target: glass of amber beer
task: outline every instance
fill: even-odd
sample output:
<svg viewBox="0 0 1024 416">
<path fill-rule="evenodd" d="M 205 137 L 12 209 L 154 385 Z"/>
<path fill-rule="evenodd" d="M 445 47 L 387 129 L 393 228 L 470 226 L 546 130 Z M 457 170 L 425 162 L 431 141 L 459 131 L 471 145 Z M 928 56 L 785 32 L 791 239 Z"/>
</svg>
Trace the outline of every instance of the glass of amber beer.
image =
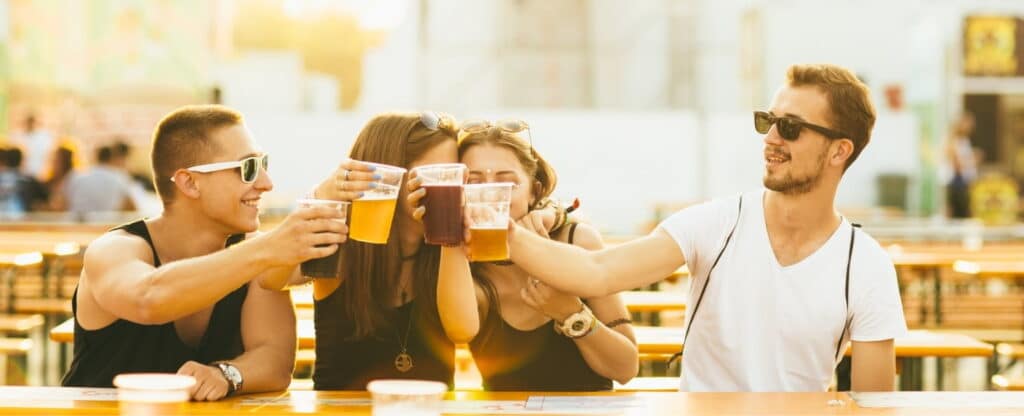
<svg viewBox="0 0 1024 416">
<path fill-rule="evenodd" d="M 361 162 L 375 167 L 374 173 L 381 177 L 375 183 L 375 187 L 365 191 L 362 197 L 352 201 L 350 223 L 349 238 L 358 241 L 376 244 L 386 244 L 388 240 L 400 189 L 406 169 L 388 165 L 366 162 Z"/>
<path fill-rule="evenodd" d="M 474 262 L 492 262 L 509 260 L 509 252 L 507 236 L 511 198 L 513 183 L 488 183 L 464 185 L 464 192 L 466 199 L 466 210 L 470 219 L 470 240 L 469 244 L 470 260 Z"/>
<path fill-rule="evenodd" d="M 464 231 L 463 226 L 463 191 L 462 187 L 467 167 L 463 164 L 454 163 L 450 164 L 433 164 L 420 166 L 412 169 L 422 182 L 422 186 L 426 193 L 423 199 L 423 206 L 427 209 L 423 219 L 425 240 L 428 244 L 448 246 L 457 246 L 462 243 Z"/>
</svg>

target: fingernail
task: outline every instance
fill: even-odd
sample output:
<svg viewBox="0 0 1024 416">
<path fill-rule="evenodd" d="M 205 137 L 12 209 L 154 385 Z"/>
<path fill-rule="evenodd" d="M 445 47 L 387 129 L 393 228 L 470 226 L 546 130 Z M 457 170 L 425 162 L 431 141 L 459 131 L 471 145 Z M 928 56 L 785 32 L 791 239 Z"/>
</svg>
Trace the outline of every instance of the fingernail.
<svg viewBox="0 0 1024 416">
<path fill-rule="evenodd" d="M 363 197 L 365 194 L 365 192 L 360 192 L 359 195 L 359 197 Z"/>
<path fill-rule="evenodd" d="M 368 165 L 368 166 L 370 169 L 370 171 L 374 171 L 378 168 L 377 167 L 372 165 Z"/>
<path fill-rule="evenodd" d="M 382 179 L 382 175 L 378 174 L 374 174 L 373 177 L 374 180 L 380 180 Z"/>
<path fill-rule="evenodd" d="M 369 187 L 372 188 L 377 188 L 377 186 L 378 186 L 376 182 L 371 182 L 370 184 L 369 182 Z"/>
</svg>

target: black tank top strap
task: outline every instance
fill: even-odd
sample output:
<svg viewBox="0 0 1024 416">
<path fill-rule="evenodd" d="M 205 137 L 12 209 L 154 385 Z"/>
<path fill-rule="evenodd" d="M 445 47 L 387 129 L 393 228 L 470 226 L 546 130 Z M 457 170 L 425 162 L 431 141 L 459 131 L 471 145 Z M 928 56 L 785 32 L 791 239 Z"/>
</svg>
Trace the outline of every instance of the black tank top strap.
<svg viewBox="0 0 1024 416">
<path fill-rule="evenodd" d="M 569 225 L 569 232 L 567 242 L 570 244 L 574 244 L 574 237 L 576 229 L 579 224 L 580 223 L 574 222 Z"/>
<path fill-rule="evenodd" d="M 154 267 L 160 267 L 162 263 L 161 262 L 158 255 L 150 233 L 144 220 L 137 220 L 137 221 L 122 225 L 111 229 L 111 231 L 116 230 L 122 230 L 128 233 L 139 237 L 146 241 L 146 243 L 150 246 L 153 257 Z"/>
</svg>

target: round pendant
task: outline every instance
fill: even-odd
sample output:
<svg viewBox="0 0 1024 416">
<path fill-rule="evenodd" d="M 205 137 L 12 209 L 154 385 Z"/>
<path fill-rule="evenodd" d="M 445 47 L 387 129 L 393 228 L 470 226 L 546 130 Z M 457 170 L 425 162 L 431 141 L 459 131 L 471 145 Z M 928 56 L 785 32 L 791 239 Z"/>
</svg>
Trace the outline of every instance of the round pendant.
<svg viewBox="0 0 1024 416">
<path fill-rule="evenodd" d="M 395 357 L 394 364 L 397 370 L 403 373 L 410 371 L 413 367 L 413 363 L 412 358 L 408 353 L 402 352 Z"/>
</svg>

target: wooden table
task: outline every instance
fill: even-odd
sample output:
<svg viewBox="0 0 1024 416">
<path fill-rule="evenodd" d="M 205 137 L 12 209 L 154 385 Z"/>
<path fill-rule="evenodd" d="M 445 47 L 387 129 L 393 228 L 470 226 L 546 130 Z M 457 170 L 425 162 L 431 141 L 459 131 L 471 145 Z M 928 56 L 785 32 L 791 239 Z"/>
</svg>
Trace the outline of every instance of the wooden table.
<svg viewBox="0 0 1024 416">
<path fill-rule="evenodd" d="M 895 339 L 895 355 L 901 367 L 901 390 L 921 390 L 923 375 L 923 357 L 953 358 L 972 357 L 991 357 L 994 353 L 994 347 L 990 344 L 979 341 L 967 335 L 934 332 L 926 330 L 912 330 L 904 337 Z M 635 330 L 639 353 L 650 355 L 673 355 L 681 350 L 683 331 L 681 327 L 650 327 L 636 326 Z M 303 350 L 314 349 L 316 344 L 314 322 L 309 319 L 298 319 L 297 324 L 298 347 Z M 69 319 L 51 330 L 50 335 L 52 340 L 63 343 L 72 342 L 74 337 L 73 328 L 73 320 Z M 846 355 L 852 353 L 848 348 Z M 461 344 L 459 348 L 468 348 Z"/>
<path fill-rule="evenodd" d="M 962 248 L 941 246 L 937 247 L 930 247 L 926 245 L 907 247 L 895 245 L 890 245 L 887 249 L 897 269 L 914 268 L 923 270 L 930 275 L 933 282 L 933 308 L 935 324 L 942 325 L 942 269 L 952 268 L 958 271 L 968 273 L 972 270 L 982 270 L 978 263 L 990 265 L 990 270 L 997 272 L 994 265 L 1002 265 L 1019 261 L 1023 252 L 1014 246 L 994 248 L 988 247 L 982 250 L 970 250 Z M 972 275 L 985 276 L 985 273 L 976 273 Z"/>
<path fill-rule="evenodd" d="M 478 405 L 523 406 L 531 396 L 611 396 L 633 401 L 634 406 L 611 414 L 648 415 L 960 415 L 966 414 L 990 416 L 999 415 L 1019 415 L 1024 409 L 1018 408 L 995 409 L 985 407 L 984 400 L 969 407 L 950 409 L 904 408 L 862 408 L 845 393 L 826 392 L 814 393 L 634 393 L 630 392 L 576 393 L 482 392 L 451 392 L 446 395 L 446 406 L 457 405 L 465 406 L 480 401 L 489 401 Z M 195 402 L 184 404 L 182 414 L 213 415 L 253 414 L 260 415 L 333 414 L 370 415 L 369 394 L 364 392 L 322 392 L 296 391 L 239 396 L 215 402 Z M 43 415 L 66 414 L 116 414 L 119 410 L 113 389 L 81 389 L 50 387 L 0 387 L 0 413 Z M 911 395 L 928 398 L 944 398 L 963 401 L 980 393 L 943 392 L 939 393 L 916 393 Z M 987 392 L 980 397 L 996 398 L 1005 393 Z"/>
</svg>

